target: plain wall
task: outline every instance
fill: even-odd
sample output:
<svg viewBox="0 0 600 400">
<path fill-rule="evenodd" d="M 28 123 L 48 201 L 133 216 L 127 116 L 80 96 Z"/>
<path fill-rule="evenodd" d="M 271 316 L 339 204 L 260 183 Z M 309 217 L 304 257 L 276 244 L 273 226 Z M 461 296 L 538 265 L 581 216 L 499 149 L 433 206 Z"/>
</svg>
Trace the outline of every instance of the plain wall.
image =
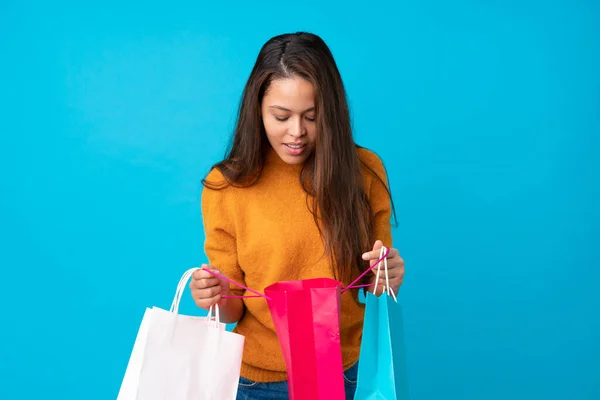
<svg viewBox="0 0 600 400">
<path fill-rule="evenodd" d="M 600 399 L 599 183 L 600 89 L 600 6 L 594 1 L 407 1 L 382 3 L 288 2 L 251 6 L 241 2 L 132 2 L 4 1 L 0 6 L 0 326 L 0 399 L 110 399 L 116 396 L 145 306 L 168 307 L 181 272 L 205 261 L 199 200 L 202 176 L 222 157 L 233 126 L 241 91 L 262 43 L 275 34 L 305 29 L 321 35 L 332 48 L 347 86 L 358 143 L 379 153 L 388 168 L 400 225 L 394 231 L 394 243 L 406 260 L 406 279 L 400 295 L 404 310 L 411 399 Z M 186 293 L 182 311 L 200 315 Z"/>
</svg>

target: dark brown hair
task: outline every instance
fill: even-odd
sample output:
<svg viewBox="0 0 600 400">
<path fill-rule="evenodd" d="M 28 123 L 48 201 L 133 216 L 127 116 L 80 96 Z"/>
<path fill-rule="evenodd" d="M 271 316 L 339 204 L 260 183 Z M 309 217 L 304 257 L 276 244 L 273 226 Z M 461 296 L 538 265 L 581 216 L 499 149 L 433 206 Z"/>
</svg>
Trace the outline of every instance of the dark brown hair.
<svg viewBox="0 0 600 400">
<path fill-rule="evenodd" d="M 310 199 L 309 206 L 322 237 L 336 277 L 347 284 L 363 270 L 362 253 L 371 249 L 373 244 L 373 215 L 365 189 L 361 166 L 352 132 L 349 109 L 343 82 L 331 51 L 321 38 L 313 34 L 301 32 L 276 36 L 267 41 L 260 51 L 243 93 L 233 139 L 229 146 L 225 159 L 212 167 L 220 170 L 230 185 L 246 187 L 257 181 L 261 174 L 269 144 L 260 114 L 261 101 L 272 80 L 297 76 L 312 83 L 315 91 L 316 137 L 315 149 L 302 168 L 300 180 Z M 391 199 L 390 187 L 371 168 L 363 164 L 387 189 Z M 203 183 L 207 188 L 216 189 L 224 188 L 204 179 Z"/>
</svg>

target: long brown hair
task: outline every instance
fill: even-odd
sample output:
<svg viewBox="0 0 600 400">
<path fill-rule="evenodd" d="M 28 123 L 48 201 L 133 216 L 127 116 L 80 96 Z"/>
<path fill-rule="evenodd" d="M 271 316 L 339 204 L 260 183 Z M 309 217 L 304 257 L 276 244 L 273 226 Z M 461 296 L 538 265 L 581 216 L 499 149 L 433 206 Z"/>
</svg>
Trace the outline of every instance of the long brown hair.
<svg viewBox="0 0 600 400">
<path fill-rule="evenodd" d="M 362 253 L 371 249 L 373 242 L 373 215 L 365 188 L 361 165 L 353 137 L 348 104 L 343 82 L 331 51 L 322 39 L 317 35 L 301 32 L 273 37 L 262 47 L 243 92 L 233 139 L 229 146 L 225 159 L 212 167 L 220 170 L 230 185 L 246 187 L 257 181 L 261 174 L 269 144 L 260 114 L 260 108 L 263 97 L 271 82 L 276 79 L 298 76 L 312 83 L 315 91 L 316 137 L 315 149 L 302 167 L 300 179 L 304 189 L 312 200 L 309 204 L 332 264 L 335 277 L 345 283 L 349 283 L 363 268 Z M 387 189 L 390 196 L 389 185 L 370 168 L 364 165 Z M 202 184 L 211 189 L 224 188 L 204 179 Z"/>
</svg>

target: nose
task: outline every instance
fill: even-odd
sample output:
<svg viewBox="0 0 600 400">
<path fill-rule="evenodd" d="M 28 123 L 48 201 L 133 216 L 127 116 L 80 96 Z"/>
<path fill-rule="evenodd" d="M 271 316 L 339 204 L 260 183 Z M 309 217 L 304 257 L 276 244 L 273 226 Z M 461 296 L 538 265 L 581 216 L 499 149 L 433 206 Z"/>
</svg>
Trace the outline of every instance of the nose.
<svg viewBox="0 0 600 400">
<path fill-rule="evenodd" d="M 305 136 L 307 132 L 303 123 L 303 119 L 300 117 L 298 118 L 293 120 L 292 125 L 290 128 L 290 134 L 295 138 L 299 138 Z"/>
</svg>

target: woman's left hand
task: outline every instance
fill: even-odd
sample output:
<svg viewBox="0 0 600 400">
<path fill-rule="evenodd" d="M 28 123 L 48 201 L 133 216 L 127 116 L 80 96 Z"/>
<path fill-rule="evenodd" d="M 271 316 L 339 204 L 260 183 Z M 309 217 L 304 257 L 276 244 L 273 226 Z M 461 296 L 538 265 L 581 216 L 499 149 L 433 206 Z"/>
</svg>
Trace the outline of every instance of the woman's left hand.
<svg viewBox="0 0 600 400">
<path fill-rule="evenodd" d="M 403 282 L 404 272 L 404 260 L 401 258 L 398 250 L 394 248 L 389 248 L 389 252 L 386 258 L 387 258 L 389 285 L 396 295 Z M 362 255 L 363 260 L 369 261 L 369 265 L 373 266 L 380 257 L 381 248 L 383 247 L 383 243 L 379 240 L 377 240 L 374 245 L 372 251 L 367 252 Z M 377 291 L 376 289 L 375 294 L 380 296 L 386 288 L 386 282 L 384 265 L 382 260 L 381 265 Z M 373 276 L 369 281 L 371 283 L 375 283 L 378 268 L 372 268 Z"/>
</svg>

